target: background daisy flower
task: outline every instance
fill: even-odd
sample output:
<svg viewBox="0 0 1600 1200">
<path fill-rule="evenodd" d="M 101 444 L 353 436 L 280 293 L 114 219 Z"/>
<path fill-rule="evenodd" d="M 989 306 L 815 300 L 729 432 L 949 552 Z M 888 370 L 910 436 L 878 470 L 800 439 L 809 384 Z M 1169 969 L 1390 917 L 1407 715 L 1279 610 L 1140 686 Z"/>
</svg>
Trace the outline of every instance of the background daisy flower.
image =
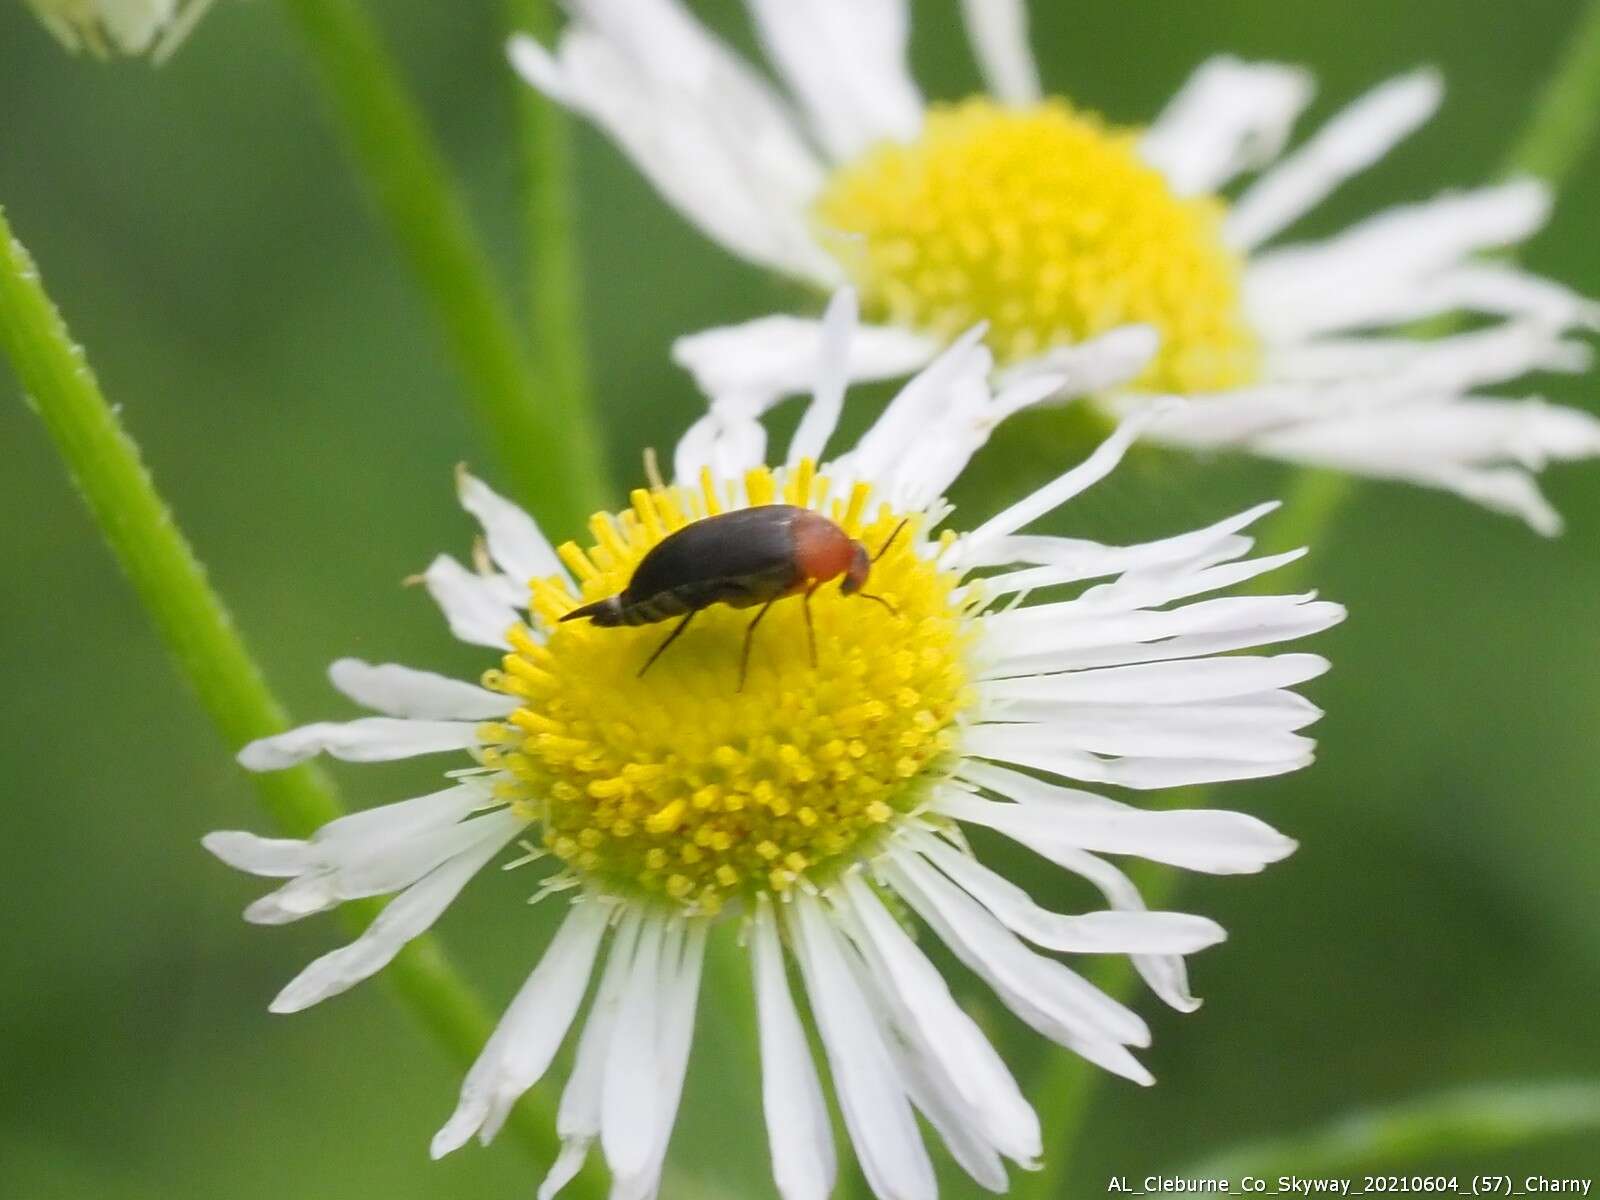
<svg viewBox="0 0 1600 1200">
<path fill-rule="evenodd" d="M 1059 369 L 992 389 L 993 355 L 974 328 L 913 379 L 851 450 L 827 457 L 849 371 L 855 297 L 842 292 L 825 319 L 817 387 L 780 466 L 769 467 L 750 432 L 678 447 L 678 480 L 634 491 L 630 509 L 593 516 L 590 544 L 553 547 L 527 514 L 463 470 L 458 493 L 484 533 L 472 567 L 441 555 L 421 577 L 457 637 L 503 655 L 477 684 L 393 664 L 336 661 L 333 684 L 378 715 L 308 726 L 246 746 L 239 758 L 251 770 L 277 770 L 321 753 L 360 763 L 450 752 L 465 760 L 435 792 L 337 819 L 306 841 L 214 832 L 204 844 L 233 867 L 286 882 L 245 910 L 256 923 L 288 922 L 362 896 L 396 896 L 364 935 L 312 963 L 272 1002 L 275 1012 L 299 1011 L 372 975 L 439 916 L 472 877 L 516 841 L 550 867 L 536 894 L 569 896 L 568 916 L 464 1082 L 457 1108 L 432 1142 L 435 1156 L 495 1135 L 518 1098 L 546 1073 L 598 975 L 557 1120 L 565 1148 L 538 1194 L 554 1196 L 599 1143 L 619 1197 L 655 1196 L 683 1084 L 707 939 L 719 919 L 742 921 L 757 993 L 763 1089 L 774 1177 L 787 1200 L 826 1197 L 837 1173 L 830 1123 L 786 964 L 796 962 L 857 1159 L 879 1197 L 933 1196 L 936 1184 L 915 1116 L 920 1112 L 976 1181 L 1003 1190 L 1007 1161 L 1029 1167 L 1042 1153 L 1037 1119 L 1003 1062 L 906 929 L 912 912 L 1029 1027 L 1112 1072 L 1142 1084 L 1152 1078 L 1130 1050 L 1150 1044 L 1147 1023 L 1051 954 L 1127 954 L 1155 993 L 1178 1010 L 1194 1009 L 1182 957 L 1223 939 L 1222 928 L 1202 916 L 1146 910 L 1135 885 L 1104 856 L 1133 856 L 1214 874 L 1254 872 L 1292 852 L 1295 843 L 1249 815 L 1215 810 L 1148 810 L 1081 789 L 1081 782 L 1142 790 L 1283 774 L 1310 762 L 1315 708 L 1290 690 L 1328 667 L 1309 653 L 1232 654 L 1313 634 L 1343 619 L 1343 608 L 1310 595 L 1219 595 L 1304 553 L 1252 558 L 1246 529 L 1272 505 L 1156 541 L 1121 546 L 1027 533 L 1027 527 L 1109 474 L 1152 414 L 1133 416 L 1081 464 L 964 533 L 952 530 L 943 494 L 1000 420 L 1085 379 L 1139 372 L 1149 347 L 1114 334 L 1059 358 Z M 881 605 L 827 586 L 810 598 L 815 663 L 798 602 L 778 606 L 755 640 L 747 679 L 738 665 L 752 617 L 725 605 L 706 609 L 646 674 L 664 627 L 608 628 L 561 618 L 626 586 L 643 556 L 692 521 L 776 501 L 817 511 L 877 553 L 869 581 Z M 1049 911 L 969 851 L 964 828 L 983 828 L 1015 841 L 1100 889 L 1105 910 L 1072 915 Z"/>
<path fill-rule="evenodd" d="M 903 0 L 746 0 L 760 40 L 786 89 L 779 93 L 673 0 L 577 0 L 553 51 L 526 37 L 512 39 L 511 60 L 528 82 L 601 126 L 687 220 L 737 255 L 823 290 L 853 281 L 877 325 L 863 333 L 853 371 L 858 379 L 901 373 L 980 319 L 990 322 L 989 341 L 1007 378 L 1056 367 L 1056 356 L 1083 340 L 1132 322 L 1156 329 L 1161 347 L 1139 379 L 1094 397 L 1101 409 L 1118 416 L 1165 392 L 1193 396 L 1198 402 L 1149 425 L 1146 437 L 1198 450 L 1230 449 L 1444 489 L 1553 533 L 1561 523 L 1532 478 L 1549 461 L 1600 455 L 1600 420 L 1577 410 L 1481 394 L 1535 371 L 1583 372 L 1592 355 L 1571 333 L 1600 327 L 1600 306 L 1551 281 L 1479 253 L 1521 244 L 1546 222 L 1552 200 L 1542 183 L 1521 179 L 1387 210 L 1325 240 L 1269 245 L 1345 181 L 1370 167 L 1432 115 L 1443 93 L 1439 77 L 1425 69 L 1375 87 L 1289 151 L 1292 127 L 1314 90 L 1302 69 L 1219 57 L 1202 65 L 1147 129 L 1123 128 L 1040 90 L 1020 0 L 968 0 L 961 8 L 990 93 L 955 104 L 926 102 L 906 66 L 909 7 Z M 815 337 L 812 322 L 772 318 L 679 340 L 675 354 L 713 394 L 716 410 L 744 416 L 797 389 L 790 346 Z M 1406 327 L 1448 313 L 1478 318 L 1468 331 L 1424 339 Z M 1230 200 L 1219 194 L 1253 171 L 1260 174 Z"/>
<path fill-rule="evenodd" d="M 157 61 L 173 52 L 211 5 L 212 0 L 27 0 L 41 20 L 70 50 L 86 49 L 99 57 L 113 53 L 136 56 L 150 52 Z"/>
</svg>

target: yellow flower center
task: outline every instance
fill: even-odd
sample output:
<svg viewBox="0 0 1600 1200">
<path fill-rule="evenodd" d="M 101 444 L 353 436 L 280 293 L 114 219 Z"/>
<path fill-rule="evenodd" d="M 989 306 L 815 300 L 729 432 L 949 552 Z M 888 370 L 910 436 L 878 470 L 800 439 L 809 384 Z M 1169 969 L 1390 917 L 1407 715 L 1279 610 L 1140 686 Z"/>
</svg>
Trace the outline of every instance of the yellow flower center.
<svg viewBox="0 0 1600 1200">
<path fill-rule="evenodd" d="M 485 762 L 504 769 L 503 797 L 543 824 L 545 846 L 580 875 L 604 888 L 715 912 L 733 897 L 788 890 L 804 877 L 820 884 L 871 850 L 895 820 L 917 808 L 953 750 L 959 717 L 970 700 L 965 664 L 968 627 L 953 575 L 913 547 L 918 515 L 890 542 L 904 515 L 882 505 L 869 518 L 870 488 L 863 484 L 836 498 L 808 461 L 777 479 L 764 468 L 748 474 L 742 489 L 718 489 L 707 473 L 698 489 L 667 487 L 633 492 L 631 511 L 592 517 L 593 546 L 562 546 L 559 553 L 580 581 L 581 598 L 557 580 L 534 580 L 532 611 L 546 641 L 521 628 L 512 631 L 513 650 L 484 683 L 524 701 L 508 721 L 482 728 Z M 740 651 L 757 608 L 708 607 L 642 678 L 639 671 L 679 618 L 657 625 L 606 627 L 559 618 L 578 604 L 621 593 L 644 556 L 673 531 L 723 510 L 734 490 L 751 506 L 781 501 L 818 510 L 873 551 L 889 546 L 872 568 L 866 591 L 884 597 L 895 611 L 826 582 L 810 598 L 818 660 L 811 660 L 801 595 L 780 598 L 755 632 L 747 680 L 739 691 Z"/>
<path fill-rule="evenodd" d="M 1240 304 L 1241 260 L 1220 240 L 1221 201 L 1213 197 L 1181 198 L 1138 156 L 1138 131 L 1113 128 L 1057 99 L 1020 111 L 977 98 L 958 105 L 931 107 L 921 137 L 911 144 L 882 143 L 836 173 L 814 206 L 823 241 L 847 268 L 876 316 L 949 338 L 982 319 L 990 322 L 990 343 L 1005 362 L 1136 322 L 1152 324 L 1162 335 L 1161 350 L 1140 384 L 1159 390 L 1189 393 L 1239 386 L 1257 373 L 1259 350 Z"/>
</svg>

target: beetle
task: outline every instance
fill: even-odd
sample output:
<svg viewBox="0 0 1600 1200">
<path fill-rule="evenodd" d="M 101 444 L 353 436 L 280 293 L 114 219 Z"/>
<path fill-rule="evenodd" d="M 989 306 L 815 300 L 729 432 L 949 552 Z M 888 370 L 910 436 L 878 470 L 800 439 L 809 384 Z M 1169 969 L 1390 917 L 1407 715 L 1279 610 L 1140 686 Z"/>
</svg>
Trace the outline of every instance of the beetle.
<svg viewBox="0 0 1600 1200">
<path fill-rule="evenodd" d="M 738 690 L 743 690 L 755 628 L 777 600 L 802 593 L 812 665 L 818 664 L 809 598 L 821 585 L 843 575 L 841 592 L 878 602 L 897 615 L 889 600 L 862 591 L 873 564 L 887 551 L 906 524 L 904 519 L 874 556 L 830 519 L 808 508 L 770 503 L 699 519 L 670 534 L 643 556 L 622 592 L 581 606 L 560 617 L 561 622 L 586 618 L 599 627 L 648 625 L 683 617 L 637 672 L 641 678 L 702 610 L 719 603 L 735 608 L 762 606 L 747 628 L 743 642 Z"/>
</svg>

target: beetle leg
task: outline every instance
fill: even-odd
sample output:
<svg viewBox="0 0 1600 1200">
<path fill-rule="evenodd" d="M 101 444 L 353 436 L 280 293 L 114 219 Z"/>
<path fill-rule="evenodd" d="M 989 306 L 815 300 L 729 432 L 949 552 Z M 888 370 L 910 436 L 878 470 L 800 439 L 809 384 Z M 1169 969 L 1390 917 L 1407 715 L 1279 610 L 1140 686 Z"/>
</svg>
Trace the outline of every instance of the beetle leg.
<svg viewBox="0 0 1600 1200">
<path fill-rule="evenodd" d="M 649 669 L 674 641 L 682 634 L 699 610 L 691 610 L 673 629 L 651 655 L 637 673 L 637 678 L 642 678 Z"/>
<path fill-rule="evenodd" d="M 746 679 L 754 632 L 757 626 L 779 597 L 774 597 L 763 605 L 755 617 L 748 626 L 743 645 L 741 659 L 740 676 L 737 691 L 742 692 Z"/>
<path fill-rule="evenodd" d="M 814 671 L 818 668 L 818 658 L 813 619 L 809 604 L 811 597 L 820 585 L 820 581 L 811 584 L 803 594 L 803 608 L 807 630 L 811 665 Z"/>
</svg>

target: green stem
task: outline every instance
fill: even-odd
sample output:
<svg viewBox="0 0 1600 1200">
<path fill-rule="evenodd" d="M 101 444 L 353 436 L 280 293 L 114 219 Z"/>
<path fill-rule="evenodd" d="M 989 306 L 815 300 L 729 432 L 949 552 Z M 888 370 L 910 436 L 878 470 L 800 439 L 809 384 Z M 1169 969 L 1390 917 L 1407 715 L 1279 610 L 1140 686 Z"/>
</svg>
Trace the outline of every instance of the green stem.
<svg viewBox="0 0 1600 1200">
<path fill-rule="evenodd" d="M 1534 174 L 1555 188 L 1576 166 L 1591 143 L 1600 114 L 1600 0 L 1592 0 L 1575 29 L 1565 55 L 1506 159 L 1509 173 Z M 1101 1073 L 1074 1055 L 1057 1053 L 1046 1067 L 1034 1097 L 1043 1122 L 1044 1167 L 1038 1173 L 1018 1179 L 1018 1200 L 1052 1200 L 1064 1194 L 1065 1179 Z M 1359 485 L 1357 478 L 1326 469 L 1307 469 L 1298 475 L 1279 517 L 1269 531 L 1273 549 L 1315 545 L 1322 541 Z M 1132 871 L 1151 909 L 1159 909 L 1171 902 L 1182 876 L 1168 869 Z M 1090 974 L 1091 981 L 1114 998 L 1127 998 L 1136 979 L 1128 960 L 1112 959 Z M 1292 591 L 1301 586 L 1307 560 L 1303 559 L 1273 574 L 1274 590 Z M 1210 789 L 1198 789 L 1176 795 L 1177 803 L 1202 805 Z"/>
<path fill-rule="evenodd" d="M 1600 0 L 1593 0 L 1579 17 L 1554 72 L 1540 94 L 1523 129 L 1506 158 L 1507 174 L 1529 174 L 1554 185 L 1564 180 L 1579 163 L 1590 147 L 1600 106 Z"/>
<path fill-rule="evenodd" d="M 1309 1177 L 1335 1177 L 1364 1169 L 1394 1168 L 1462 1155 L 1501 1151 L 1560 1136 L 1600 1130 L 1600 1085 L 1590 1082 L 1478 1086 L 1420 1098 L 1385 1107 L 1356 1112 L 1322 1128 L 1292 1136 L 1254 1141 L 1225 1151 L 1174 1173 L 1182 1179 L 1238 1179 L 1245 1176 L 1272 1179 L 1283 1173 Z"/>
<path fill-rule="evenodd" d="M 517 140 L 520 152 L 523 230 L 526 252 L 524 279 L 530 311 L 530 335 L 534 361 L 540 365 L 565 410 L 587 412 L 591 406 L 591 387 L 583 329 L 583 288 L 577 246 L 575 167 L 571 117 L 564 107 L 552 101 L 508 70 L 505 74 L 513 93 Z M 506 0 L 508 32 L 529 34 L 545 43 L 554 37 L 558 24 L 552 0 Z"/>
<path fill-rule="evenodd" d="M 419 111 L 409 97 L 372 21 L 354 0 L 283 0 L 284 7 L 317 69 L 342 131 L 403 253 L 431 302 L 467 384 L 471 404 L 494 444 L 513 491 L 553 529 L 577 530 L 607 499 L 598 432 L 582 393 L 550 383 L 529 365 L 516 322 L 473 231 L 465 205 Z"/>
<path fill-rule="evenodd" d="M 0 211 L 0 349 L 9 359 L 32 407 L 39 414 L 94 518 L 169 650 L 229 748 L 285 730 L 288 720 L 143 463 L 136 445 L 107 403 L 83 353 L 45 291 L 38 270 Z M 426 935 L 413 941 L 385 972 L 389 986 L 456 1062 L 466 1065 L 476 1056 L 492 1029 L 484 1006 L 451 966 L 437 943 Z M 268 817 L 287 835 L 304 836 L 344 812 L 330 780 L 316 768 L 303 767 L 251 776 Z M 525 1102 L 511 1120 L 517 1137 L 539 1161 L 549 1161 L 557 1150 L 551 1101 L 540 1092 L 540 1107 Z M 382 907 L 375 902 L 344 906 L 342 913 L 354 928 L 363 928 Z"/>
</svg>

